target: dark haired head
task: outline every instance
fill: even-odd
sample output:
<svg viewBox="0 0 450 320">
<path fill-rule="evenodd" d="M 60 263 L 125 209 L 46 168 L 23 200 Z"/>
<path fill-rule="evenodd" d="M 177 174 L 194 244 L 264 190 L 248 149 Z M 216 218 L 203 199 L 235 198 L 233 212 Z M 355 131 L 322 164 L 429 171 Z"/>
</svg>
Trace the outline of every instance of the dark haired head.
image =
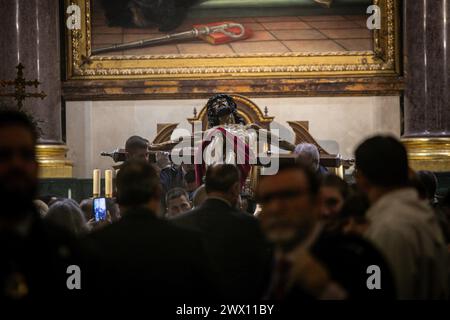
<svg viewBox="0 0 450 320">
<path fill-rule="evenodd" d="M 429 171 L 419 171 L 415 174 L 417 178 L 423 186 L 425 193 L 424 195 L 426 199 L 430 200 L 434 199 L 436 194 L 438 183 L 436 176 L 433 172 Z"/>
<path fill-rule="evenodd" d="M 229 164 L 221 164 L 219 165 L 209 166 L 206 173 L 205 180 L 205 188 L 207 193 L 216 192 L 220 192 L 225 193 L 229 192 L 234 185 L 240 181 L 240 173 L 236 166 Z"/>
<path fill-rule="evenodd" d="M 148 162 L 136 160 L 132 160 L 124 163 L 117 176 L 117 203 L 122 206 L 135 207 L 146 205 L 150 200 L 155 199 L 159 201 L 160 195 L 160 181 L 155 168 L 150 164 Z"/>
<path fill-rule="evenodd" d="M 36 150 L 37 132 L 35 126 L 27 115 L 19 111 L 7 108 L 0 108 L 0 201 L 4 206 L 3 210 L 0 210 L 0 217 L 5 217 L 9 219 L 20 219 L 32 212 L 34 207 L 32 202 L 37 192 L 38 178 L 38 166 L 36 156 Z"/>
<path fill-rule="evenodd" d="M 170 190 L 166 194 L 166 216 L 169 218 L 173 218 L 188 211 L 192 208 L 187 191 L 185 189 L 176 187 Z"/>
<path fill-rule="evenodd" d="M 208 122 L 208 126 L 211 128 L 220 125 L 219 117 L 232 113 L 235 121 L 235 123 L 245 124 L 243 118 L 238 115 L 236 102 L 234 100 L 231 96 L 224 94 L 217 94 L 210 98 L 206 104 L 207 110 Z"/>
<path fill-rule="evenodd" d="M 77 202 L 72 199 L 60 199 L 60 200 L 51 205 L 45 217 L 45 219 L 65 229 L 73 234 L 78 236 L 83 234 L 83 233 L 87 232 L 87 227 L 85 217 L 80 207 Z"/>
<path fill-rule="evenodd" d="M 360 235 L 364 232 L 367 227 L 369 223 L 367 218 L 366 213 L 370 206 L 370 202 L 368 198 L 365 194 L 359 193 L 355 193 L 348 197 L 343 206 L 336 221 L 335 228 L 339 233 L 350 234 L 356 234 Z"/>
<path fill-rule="evenodd" d="M 428 193 L 426 188 L 422 181 L 420 179 L 417 173 L 411 170 L 410 174 L 409 175 L 409 180 L 410 186 L 414 188 L 417 192 L 420 199 L 424 200 L 428 200 Z"/>
<path fill-rule="evenodd" d="M 355 193 L 348 197 L 343 206 L 341 210 L 340 217 L 344 219 L 349 218 L 355 218 L 359 222 L 364 221 L 366 211 L 370 208 L 370 204 L 369 200 L 365 194 L 361 193 Z"/>
<path fill-rule="evenodd" d="M 408 162 L 407 151 L 401 142 L 396 138 L 389 136 L 383 136 L 379 135 L 368 139 L 358 146 L 355 152 L 356 170 L 360 172 L 371 184 L 381 187 L 402 187 L 408 185 Z"/>
<path fill-rule="evenodd" d="M 127 160 L 135 159 L 136 160 L 144 160 L 148 161 L 149 159 L 149 154 L 148 150 L 149 142 L 148 140 L 139 136 L 132 136 L 126 140 L 125 148 Z"/>
<path fill-rule="evenodd" d="M 170 189 L 166 194 L 166 196 L 165 198 L 166 204 L 170 202 L 169 201 L 180 197 L 183 196 L 188 200 L 189 200 L 189 197 L 187 192 L 185 189 L 178 187 Z"/>
<path fill-rule="evenodd" d="M 30 133 L 35 145 L 37 142 L 38 136 L 38 132 L 36 127 L 27 114 L 26 114 L 11 107 L 6 107 L 2 106 L 0 109 L 0 128 L 11 126 L 17 126 L 21 127 L 25 129 Z"/>
<path fill-rule="evenodd" d="M 148 140 L 139 136 L 132 136 L 128 138 L 125 145 L 125 149 L 127 152 L 131 152 L 137 149 L 147 149 L 148 147 Z"/>
<path fill-rule="evenodd" d="M 339 177 L 339 176 L 332 174 L 328 174 L 323 176 L 321 183 L 322 183 L 322 187 L 330 187 L 335 189 L 338 190 L 344 200 L 347 198 L 349 194 L 349 187 L 346 181 Z"/>
</svg>

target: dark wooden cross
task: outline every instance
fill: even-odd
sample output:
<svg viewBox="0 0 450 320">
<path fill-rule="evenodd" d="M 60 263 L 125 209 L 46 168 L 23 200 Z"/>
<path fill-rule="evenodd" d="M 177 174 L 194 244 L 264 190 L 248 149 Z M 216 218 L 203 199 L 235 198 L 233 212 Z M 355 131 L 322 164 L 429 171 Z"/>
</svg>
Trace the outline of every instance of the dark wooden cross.
<svg viewBox="0 0 450 320">
<path fill-rule="evenodd" d="M 23 73 L 24 66 L 20 63 L 16 66 L 17 70 L 17 76 L 15 80 L 0 80 L 0 87 L 12 86 L 16 87 L 14 93 L 0 93 L 0 97 L 13 97 L 17 101 L 17 105 L 20 111 L 23 106 L 23 101 L 27 98 L 39 98 L 44 99 L 47 95 L 43 90 L 39 93 L 32 93 L 26 92 L 26 86 L 34 86 L 36 89 L 40 83 L 37 79 L 32 81 L 30 80 L 25 80 Z"/>
</svg>

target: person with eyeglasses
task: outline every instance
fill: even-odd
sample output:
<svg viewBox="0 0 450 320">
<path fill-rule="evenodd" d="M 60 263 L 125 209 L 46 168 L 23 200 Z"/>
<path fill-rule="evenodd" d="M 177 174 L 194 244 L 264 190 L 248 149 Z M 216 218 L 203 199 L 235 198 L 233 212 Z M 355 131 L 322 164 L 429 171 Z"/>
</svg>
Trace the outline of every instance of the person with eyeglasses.
<svg viewBox="0 0 450 320">
<path fill-rule="evenodd" d="M 268 239 L 273 245 L 274 255 L 271 281 L 266 295 L 266 299 L 294 302 L 300 300 L 323 299 L 390 299 L 396 296 L 390 271 L 380 253 L 367 241 L 361 237 L 327 233 L 320 218 L 321 198 L 319 194 L 320 188 L 320 182 L 311 167 L 300 163 L 289 164 L 281 164 L 278 173 L 274 175 L 261 176 L 256 191 L 256 198 L 261 207 L 261 212 L 258 217 L 262 228 Z M 381 286 L 384 290 L 370 290 L 367 286 L 367 268 L 371 265 L 378 265 L 382 273 L 381 280 Z"/>
</svg>

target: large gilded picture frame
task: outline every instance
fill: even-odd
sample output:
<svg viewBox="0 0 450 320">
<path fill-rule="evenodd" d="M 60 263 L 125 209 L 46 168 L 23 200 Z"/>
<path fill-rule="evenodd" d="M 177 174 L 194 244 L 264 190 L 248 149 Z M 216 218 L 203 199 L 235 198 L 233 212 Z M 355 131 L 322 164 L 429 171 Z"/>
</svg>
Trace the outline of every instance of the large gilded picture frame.
<svg viewBox="0 0 450 320">
<path fill-rule="evenodd" d="M 122 86 L 129 81 L 151 81 L 146 84 L 159 84 L 170 81 L 176 86 L 180 82 L 195 81 L 194 88 L 190 89 L 193 93 L 205 84 L 211 87 L 211 81 L 226 86 L 228 82 L 235 86 L 238 79 L 246 86 L 269 79 L 280 90 L 286 90 L 278 84 L 299 81 L 305 84 L 305 79 L 316 79 L 314 83 L 320 83 L 327 79 L 336 82 L 345 79 L 362 77 L 366 79 L 375 78 L 380 82 L 400 77 L 400 29 L 399 22 L 400 0 L 374 0 L 373 3 L 381 8 L 381 29 L 373 31 L 373 50 L 359 51 L 292 52 L 276 53 L 224 53 L 204 54 L 200 53 L 168 54 L 112 54 L 92 55 L 93 36 L 92 7 L 92 0 L 65 0 L 65 7 L 76 4 L 81 10 L 80 29 L 65 29 L 66 41 L 66 79 L 68 90 L 81 87 L 79 80 L 93 81 L 98 84 L 102 81 L 108 82 L 120 80 Z M 387 81 L 394 92 L 400 86 Z M 356 83 L 353 89 L 364 88 Z M 69 16 L 64 10 L 64 20 Z M 240 91 L 238 86 L 236 92 Z"/>
</svg>

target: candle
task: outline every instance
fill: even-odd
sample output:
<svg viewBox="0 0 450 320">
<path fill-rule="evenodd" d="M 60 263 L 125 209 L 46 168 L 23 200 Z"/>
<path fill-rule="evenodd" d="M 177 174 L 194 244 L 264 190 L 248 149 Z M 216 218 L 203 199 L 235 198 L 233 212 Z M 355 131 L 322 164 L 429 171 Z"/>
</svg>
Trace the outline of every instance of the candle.
<svg viewBox="0 0 450 320">
<path fill-rule="evenodd" d="M 100 196 L 101 183 L 100 176 L 101 173 L 99 169 L 94 169 L 93 172 L 93 197 L 95 198 Z"/>
<path fill-rule="evenodd" d="M 72 199 L 72 193 L 70 187 L 68 190 L 68 199 Z"/>
<path fill-rule="evenodd" d="M 110 198 L 112 198 L 113 191 L 112 187 L 113 179 L 112 170 L 105 170 L 105 197 Z"/>
</svg>

